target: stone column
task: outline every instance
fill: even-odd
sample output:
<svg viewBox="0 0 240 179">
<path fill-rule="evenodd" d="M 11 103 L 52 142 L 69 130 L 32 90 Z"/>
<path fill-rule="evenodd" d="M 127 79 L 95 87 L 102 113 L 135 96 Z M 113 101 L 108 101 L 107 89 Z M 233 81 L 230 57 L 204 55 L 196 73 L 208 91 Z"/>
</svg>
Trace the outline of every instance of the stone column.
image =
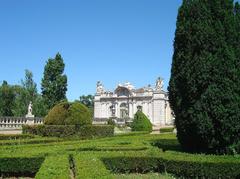
<svg viewBox="0 0 240 179">
<path fill-rule="evenodd" d="M 155 125 L 159 125 L 164 126 L 165 124 L 165 105 L 164 94 L 163 94 L 160 92 L 154 92 L 153 101 L 153 120 Z"/>
</svg>

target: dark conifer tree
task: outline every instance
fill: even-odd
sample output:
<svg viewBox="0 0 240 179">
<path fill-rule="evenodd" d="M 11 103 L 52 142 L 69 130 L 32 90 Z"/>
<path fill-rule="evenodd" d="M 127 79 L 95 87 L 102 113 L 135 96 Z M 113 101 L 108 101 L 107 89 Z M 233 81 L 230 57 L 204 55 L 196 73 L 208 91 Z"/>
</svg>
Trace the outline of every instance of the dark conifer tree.
<svg viewBox="0 0 240 179">
<path fill-rule="evenodd" d="M 240 62 L 240 4 L 237 2 L 235 5 L 235 12 L 234 10 L 235 14 L 235 18 L 236 32 L 236 37 L 235 42 L 236 42 L 235 44 L 237 48 L 236 49 L 236 55 L 238 58 L 239 64 Z"/>
<path fill-rule="evenodd" d="M 176 117 L 175 122 L 178 132 L 177 136 L 183 148 L 187 150 L 224 153 L 235 150 L 240 136 L 240 129 L 239 125 L 240 113 L 240 95 L 238 91 L 240 84 L 238 78 L 239 70 L 236 65 L 235 46 L 236 30 L 234 20 L 234 8 L 232 0 L 184 0 L 179 12 L 177 22 L 177 27 L 175 35 L 173 63 L 172 64 L 171 77 L 169 85 L 169 95 L 170 103 Z"/>
</svg>

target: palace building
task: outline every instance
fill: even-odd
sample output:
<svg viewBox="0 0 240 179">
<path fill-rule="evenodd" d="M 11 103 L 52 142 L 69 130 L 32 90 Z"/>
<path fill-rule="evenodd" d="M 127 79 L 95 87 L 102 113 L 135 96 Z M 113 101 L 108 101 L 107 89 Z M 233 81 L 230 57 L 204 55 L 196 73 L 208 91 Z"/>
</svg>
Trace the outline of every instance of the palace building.
<svg viewBox="0 0 240 179">
<path fill-rule="evenodd" d="M 165 126 L 173 124 L 173 118 L 171 109 L 169 104 L 168 97 L 168 93 L 163 90 L 163 80 L 158 77 L 155 87 L 151 87 L 151 84 L 146 87 L 136 89 L 135 87 L 128 82 L 124 84 L 119 84 L 114 91 L 105 91 L 103 84 L 101 82 L 97 82 L 97 91 L 94 100 L 94 121 L 102 121 L 114 117 L 120 119 L 133 119 L 136 112 L 140 110 L 148 117 L 153 125 L 158 125 Z"/>
</svg>

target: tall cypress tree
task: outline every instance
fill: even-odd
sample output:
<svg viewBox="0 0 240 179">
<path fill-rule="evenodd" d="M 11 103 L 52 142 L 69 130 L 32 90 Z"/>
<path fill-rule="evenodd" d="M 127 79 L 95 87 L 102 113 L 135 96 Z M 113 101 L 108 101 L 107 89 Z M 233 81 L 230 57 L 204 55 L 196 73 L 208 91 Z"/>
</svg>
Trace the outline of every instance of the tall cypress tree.
<svg viewBox="0 0 240 179">
<path fill-rule="evenodd" d="M 52 108 L 53 106 L 62 100 L 65 100 L 66 98 L 67 84 L 67 77 L 64 73 L 63 75 L 64 71 L 65 65 L 62 58 L 60 54 L 58 53 L 55 57 L 54 59 L 50 59 L 48 60 L 44 70 L 44 76 L 42 80 L 42 95 L 46 105 L 48 106 L 48 109 Z"/>
<path fill-rule="evenodd" d="M 236 37 L 235 42 L 236 42 L 235 44 L 237 48 L 236 49 L 236 55 L 238 58 L 239 63 L 240 61 L 240 4 L 237 2 L 236 1 L 235 8 L 235 12 L 234 10 L 235 14 L 235 18 L 236 32 Z"/>
<path fill-rule="evenodd" d="M 238 75 L 239 71 L 236 64 L 235 48 L 234 41 L 236 37 L 236 33 L 234 19 L 234 9 L 232 0 L 184 0 L 178 15 L 174 46 L 174 52 L 169 89 L 169 97 L 171 106 L 176 116 L 175 122 L 178 132 L 177 136 L 183 148 L 189 150 L 225 153 L 234 148 L 238 142 L 240 135 L 239 121 L 240 115 L 240 100 Z"/>
</svg>

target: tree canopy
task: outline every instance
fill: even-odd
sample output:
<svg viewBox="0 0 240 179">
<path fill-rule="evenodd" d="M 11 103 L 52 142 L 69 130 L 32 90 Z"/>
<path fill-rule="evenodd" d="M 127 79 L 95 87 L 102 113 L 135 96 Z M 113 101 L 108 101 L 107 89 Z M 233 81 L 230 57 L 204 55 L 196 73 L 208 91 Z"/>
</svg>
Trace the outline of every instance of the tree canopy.
<svg viewBox="0 0 240 179">
<path fill-rule="evenodd" d="M 27 70 L 25 70 L 25 79 L 21 80 L 21 84 L 13 85 L 9 85 L 5 80 L 3 83 L 0 87 L 0 115 L 3 116 L 11 116 L 22 117 L 26 115 L 27 113 L 28 106 L 30 102 L 30 100 L 33 104 L 33 114 L 38 117 L 44 117 L 47 113 L 47 109 L 42 97 L 37 91 L 37 86 L 33 79 L 33 75 L 31 71 Z"/>
</svg>

